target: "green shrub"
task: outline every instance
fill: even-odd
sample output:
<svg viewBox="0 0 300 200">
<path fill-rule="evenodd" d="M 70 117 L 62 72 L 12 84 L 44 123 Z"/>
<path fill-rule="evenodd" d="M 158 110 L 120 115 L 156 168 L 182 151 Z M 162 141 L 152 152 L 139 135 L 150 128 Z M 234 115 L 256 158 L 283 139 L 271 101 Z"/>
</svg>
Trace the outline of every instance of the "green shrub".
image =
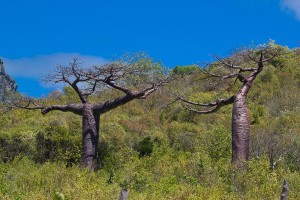
<svg viewBox="0 0 300 200">
<path fill-rule="evenodd" d="M 146 137 L 141 141 L 138 143 L 137 150 L 139 152 L 139 156 L 141 157 L 146 156 L 150 156 L 152 152 L 153 148 L 153 141 L 150 140 L 152 139 L 148 136 L 149 137 Z"/>
</svg>

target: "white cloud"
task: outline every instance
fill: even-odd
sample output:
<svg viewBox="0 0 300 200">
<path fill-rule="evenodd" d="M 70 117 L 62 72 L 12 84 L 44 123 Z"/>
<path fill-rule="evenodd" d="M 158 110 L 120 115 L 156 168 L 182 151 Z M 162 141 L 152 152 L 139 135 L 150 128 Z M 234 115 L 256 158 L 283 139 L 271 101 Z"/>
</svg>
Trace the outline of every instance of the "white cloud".
<svg viewBox="0 0 300 200">
<path fill-rule="evenodd" d="M 74 59 L 75 57 L 79 59 L 79 61 L 83 63 L 84 66 L 98 65 L 102 64 L 106 62 L 104 58 L 93 56 L 82 55 L 75 53 L 57 53 L 50 55 L 42 55 L 29 58 L 11 59 L 3 58 L 5 68 L 7 73 L 13 77 L 19 77 L 39 79 L 43 78 L 47 74 L 48 74 L 53 70 L 56 65 L 66 65 Z"/>
<path fill-rule="evenodd" d="M 300 19 L 300 0 L 281 0 L 281 2 L 282 8 L 288 11 L 293 13 L 299 21 Z"/>
</svg>

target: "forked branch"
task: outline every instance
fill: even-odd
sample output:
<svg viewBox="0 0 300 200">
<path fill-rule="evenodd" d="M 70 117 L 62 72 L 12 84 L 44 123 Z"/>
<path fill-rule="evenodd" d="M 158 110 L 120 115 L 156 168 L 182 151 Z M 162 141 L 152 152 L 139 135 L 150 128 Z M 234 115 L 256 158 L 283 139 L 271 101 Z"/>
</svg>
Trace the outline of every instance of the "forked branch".
<svg viewBox="0 0 300 200">
<path fill-rule="evenodd" d="M 93 108 L 96 112 L 100 112 L 100 114 L 102 114 L 110 110 L 125 104 L 135 99 L 144 99 L 155 91 L 161 86 L 166 83 L 170 82 L 172 79 L 169 77 L 168 77 L 160 81 L 159 82 L 139 91 L 135 91 L 131 90 L 123 96 L 117 98 L 111 99 L 103 103 L 94 104 Z"/>
<path fill-rule="evenodd" d="M 157 82 L 159 83 L 152 83 L 151 86 L 148 87 L 140 91 L 139 93 L 142 95 L 138 98 L 140 99 L 144 99 L 148 96 L 154 92 L 160 87 L 165 84 L 170 82 L 174 79 L 171 77 L 167 77 L 159 81 Z"/>
<path fill-rule="evenodd" d="M 80 115 L 82 112 L 82 108 L 83 108 L 82 104 L 77 104 L 61 105 L 57 105 L 47 106 L 41 105 L 34 100 L 34 99 L 27 97 L 23 97 L 17 100 L 16 99 L 10 100 L 10 102 L 6 104 L 7 108 L 10 110 L 18 108 L 29 110 L 41 110 L 41 112 L 43 115 L 48 113 L 48 112 L 56 110 L 66 112 L 71 112 Z"/>
</svg>

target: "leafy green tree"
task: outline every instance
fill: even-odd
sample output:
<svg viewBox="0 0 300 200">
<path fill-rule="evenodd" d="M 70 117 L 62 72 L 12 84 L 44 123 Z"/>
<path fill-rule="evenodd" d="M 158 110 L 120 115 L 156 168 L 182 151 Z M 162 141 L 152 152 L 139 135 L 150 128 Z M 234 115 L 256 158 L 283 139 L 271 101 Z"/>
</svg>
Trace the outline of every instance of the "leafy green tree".
<svg viewBox="0 0 300 200">
<path fill-rule="evenodd" d="M 188 75 L 194 73 L 197 69 L 198 71 L 198 67 L 196 65 L 192 65 L 190 66 L 176 66 L 173 70 L 174 74 L 177 75 L 182 75 L 180 76 Z"/>
</svg>

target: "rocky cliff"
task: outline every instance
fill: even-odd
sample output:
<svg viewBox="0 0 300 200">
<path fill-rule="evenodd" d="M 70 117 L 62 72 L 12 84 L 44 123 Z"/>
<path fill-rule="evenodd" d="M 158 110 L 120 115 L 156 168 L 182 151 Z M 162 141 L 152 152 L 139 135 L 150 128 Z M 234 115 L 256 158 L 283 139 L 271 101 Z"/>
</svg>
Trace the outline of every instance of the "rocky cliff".
<svg viewBox="0 0 300 200">
<path fill-rule="evenodd" d="M 10 91 L 16 91 L 17 89 L 17 85 L 15 81 L 7 74 L 6 73 L 4 67 L 3 62 L 0 58 L 0 99 L 3 99 L 5 92 Z"/>
</svg>

